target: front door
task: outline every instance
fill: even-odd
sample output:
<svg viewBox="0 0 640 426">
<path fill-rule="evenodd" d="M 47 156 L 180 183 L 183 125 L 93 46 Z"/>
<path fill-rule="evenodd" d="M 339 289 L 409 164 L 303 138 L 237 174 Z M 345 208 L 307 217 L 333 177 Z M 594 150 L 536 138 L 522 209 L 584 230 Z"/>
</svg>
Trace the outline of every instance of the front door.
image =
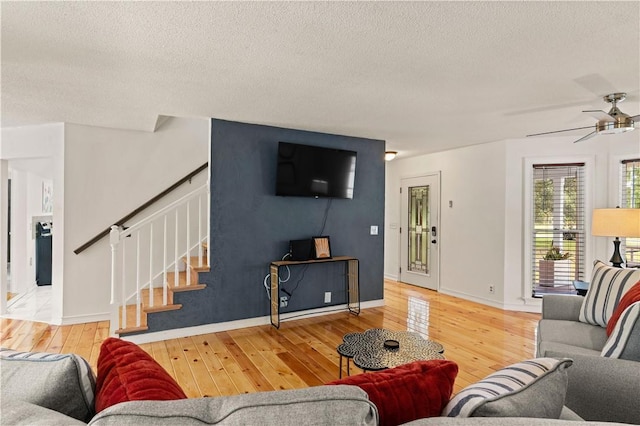
<svg viewBox="0 0 640 426">
<path fill-rule="evenodd" d="M 413 178 L 401 179 L 401 244 L 400 281 L 434 290 L 438 290 L 439 280 L 439 252 L 438 248 L 439 234 L 439 173 Z"/>
</svg>

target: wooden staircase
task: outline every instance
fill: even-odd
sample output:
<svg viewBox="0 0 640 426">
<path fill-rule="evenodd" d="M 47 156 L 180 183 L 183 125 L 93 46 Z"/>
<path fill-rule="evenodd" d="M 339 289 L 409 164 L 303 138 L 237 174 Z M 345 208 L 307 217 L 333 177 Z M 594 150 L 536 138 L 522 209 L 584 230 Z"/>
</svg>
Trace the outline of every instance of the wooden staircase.
<svg viewBox="0 0 640 426">
<path fill-rule="evenodd" d="M 167 304 L 163 305 L 163 288 L 155 288 L 151 289 L 153 298 L 153 307 L 149 303 L 149 288 L 141 289 L 141 311 L 140 326 L 137 325 L 137 304 L 126 305 L 126 325 L 116 330 L 116 333 L 121 336 L 126 334 L 135 333 L 148 330 L 147 321 L 148 314 L 155 314 L 167 311 L 178 310 L 182 308 L 182 304 L 174 304 L 173 299 L 174 292 L 197 291 L 206 288 L 206 284 L 199 284 L 199 272 L 207 272 L 211 269 L 207 263 L 207 248 L 206 243 L 203 246 L 203 251 L 202 266 L 199 266 L 199 257 L 195 256 L 182 258 L 187 270 L 178 272 L 178 286 L 175 285 L 175 272 L 167 272 Z M 123 307 L 119 307 L 119 323 L 123 325 Z M 190 285 L 187 285 L 187 274 L 190 274 Z"/>
</svg>

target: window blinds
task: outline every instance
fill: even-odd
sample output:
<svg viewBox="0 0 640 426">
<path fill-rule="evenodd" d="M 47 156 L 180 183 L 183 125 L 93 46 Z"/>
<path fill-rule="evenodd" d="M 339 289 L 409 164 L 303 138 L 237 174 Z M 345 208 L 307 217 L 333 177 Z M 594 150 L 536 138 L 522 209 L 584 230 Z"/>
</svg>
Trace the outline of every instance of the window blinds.
<svg viewBox="0 0 640 426">
<path fill-rule="evenodd" d="M 533 224 L 532 235 L 531 260 L 533 287 L 554 287 L 572 285 L 574 280 L 582 280 L 584 275 L 585 232 L 584 183 L 584 163 L 572 163 L 568 164 L 533 164 L 532 213 Z"/>
<path fill-rule="evenodd" d="M 631 159 L 621 161 L 620 174 L 621 189 L 620 200 L 620 207 L 625 208 L 640 208 L 640 159 Z M 640 265 L 640 238 L 621 238 L 622 242 L 622 250 L 623 256 L 626 260 L 628 266 L 635 266 Z"/>
</svg>

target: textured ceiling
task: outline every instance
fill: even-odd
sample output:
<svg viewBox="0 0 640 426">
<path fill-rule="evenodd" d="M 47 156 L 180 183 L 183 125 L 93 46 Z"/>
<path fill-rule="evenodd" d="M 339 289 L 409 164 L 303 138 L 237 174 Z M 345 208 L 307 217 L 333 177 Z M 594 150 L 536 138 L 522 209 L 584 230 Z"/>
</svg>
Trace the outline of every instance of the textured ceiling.
<svg viewBox="0 0 640 426">
<path fill-rule="evenodd" d="M 600 96 L 613 91 L 627 91 L 632 96 L 619 107 L 630 115 L 640 114 L 640 2 L 478 2 L 1 2 L 1 118 L 3 127 L 61 121 L 98 126 L 153 131 L 159 115 L 211 117 L 388 140 L 387 148 L 399 150 L 403 156 L 523 136 L 530 133 L 595 124 L 582 109 L 609 109 Z"/>
</svg>

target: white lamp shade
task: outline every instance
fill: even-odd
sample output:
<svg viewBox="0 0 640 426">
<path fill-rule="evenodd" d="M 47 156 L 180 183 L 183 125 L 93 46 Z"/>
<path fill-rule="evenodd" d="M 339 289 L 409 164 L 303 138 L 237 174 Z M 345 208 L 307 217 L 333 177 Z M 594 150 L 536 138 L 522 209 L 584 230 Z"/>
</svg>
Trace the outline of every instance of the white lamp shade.
<svg viewBox="0 0 640 426">
<path fill-rule="evenodd" d="M 640 237 L 640 208 L 635 209 L 629 208 L 610 208 L 606 209 L 594 209 L 592 219 L 592 235 L 597 236 L 622 237 Z"/>
</svg>

